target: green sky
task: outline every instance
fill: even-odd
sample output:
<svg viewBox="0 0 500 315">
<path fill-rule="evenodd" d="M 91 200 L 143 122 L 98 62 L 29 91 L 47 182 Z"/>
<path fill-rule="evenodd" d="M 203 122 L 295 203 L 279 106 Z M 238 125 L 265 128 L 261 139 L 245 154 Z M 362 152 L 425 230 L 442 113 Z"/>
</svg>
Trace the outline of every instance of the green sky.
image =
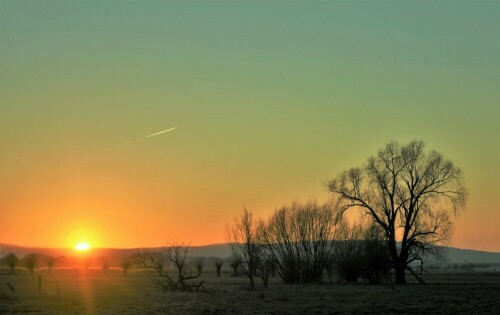
<svg viewBox="0 0 500 315">
<path fill-rule="evenodd" d="M 347 168 L 359 165 L 391 140 L 423 139 L 429 148 L 437 149 L 463 169 L 470 194 L 465 213 L 459 217 L 451 245 L 500 251 L 500 1 L 28 1 L 0 0 L 0 209 L 3 240 L 31 245 L 67 244 L 65 236 L 74 230 L 106 246 L 132 246 L 160 244 L 169 237 L 192 239 L 193 243 L 224 242 L 224 225 L 246 205 L 262 217 L 292 199 L 327 198 L 323 182 Z M 116 149 L 115 145 L 175 126 L 180 128 L 166 134 Z M 15 234 L 23 228 L 45 236 L 28 239 Z M 107 227 L 114 222 L 126 233 L 107 232 Z M 165 239 L 156 237 L 161 230 Z"/>
</svg>

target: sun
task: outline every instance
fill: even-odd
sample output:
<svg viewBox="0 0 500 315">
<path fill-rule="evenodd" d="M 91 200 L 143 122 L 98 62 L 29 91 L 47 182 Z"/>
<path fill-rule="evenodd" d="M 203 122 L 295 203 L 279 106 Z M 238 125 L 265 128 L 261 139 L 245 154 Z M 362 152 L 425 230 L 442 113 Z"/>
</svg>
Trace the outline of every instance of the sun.
<svg viewBox="0 0 500 315">
<path fill-rule="evenodd" d="M 84 242 L 82 242 L 78 243 L 75 247 L 75 250 L 80 251 L 86 251 L 90 250 L 90 246 L 89 244 Z"/>
</svg>

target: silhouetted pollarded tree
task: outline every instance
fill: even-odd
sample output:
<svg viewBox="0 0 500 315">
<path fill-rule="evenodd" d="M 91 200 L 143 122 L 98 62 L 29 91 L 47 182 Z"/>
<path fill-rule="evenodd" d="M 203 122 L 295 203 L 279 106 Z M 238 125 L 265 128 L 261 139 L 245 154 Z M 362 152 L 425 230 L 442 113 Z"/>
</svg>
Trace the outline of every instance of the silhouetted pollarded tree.
<svg viewBox="0 0 500 315">
<path fill-rule="evenodd" d="M 30 274 L 31 275 L 32 275 L 37 265 L 38 255 L 36 254 L 28 254 L 23 258 L 24 264 L 24 265 L 28 270 Z"/>
<path fill-rule="evenodd" d="M 239 218 L 236 218 L 232 225 L 227 227 L 227 241 L 232 250 L 234 255 L 241 258 L 240 270 L 249 278 L 250 284 L 249 288 L 254 290 L 254 277 L 257 272 L 257 266 L 260 253 L 261 247 L 257 242 L 257 224 L 254 220 L 251 212 L 246 209 L 245 208 L 242 214 Z"/>
<path fill-rule="evenodd" d="M 45 262 L 48 268 L 48 271 L 50 274 L 54 266 L 59 258 L 60 257 L 52 256 L 46 256 L 45 258 Z"/>
<path fill-rule="evenodd" d="M 235 253 L 234 253 L 228 258 L 228 262 L 231 267 L 233 270 L 233 276 L 237 276 L 239 271 L 240 266 L 242 262 L 242 260 L 240 256 Z"/>
<path fill-rule="evenodd" d="M 275 273 L 276 267 L 276 263 L 274 258 L 269 250 L 264 247 L 260 250 L 260 255 L 258 259 L 257 268 L 257 276 L 261 278 L 264 288 L 267 288 L 270 277 Z"/>
<path fill-rule="evenodd" d="M 205 264 L 205 257 L 199 257 L 195 259 L 195 265 L 197 270 L 200 274 L 201 275 L 203 268 Z"/>
<path fill-rule="evenodd" d="M 189 244 L 173 242 L 165 249 L 165 253 L 157 254 L 150 254 L 147 250 L 143 252 L 138 252 L 136 260 L 147 272 L 153 282 L 161 288 L 165 290 L 171 290 L 194 291 L 205 290 L 203 280 L 198 283 L 191 283 L 189 281 L 200 277 L 203 266 L 204 260 L 195 261 L 196 273 L 191 270 L 190 266 L 187 262 L 187 255 L 189 248 Z M 177 279 L 171 276 L 168 269 L 171 264 L 174 265 L 175 269 L 177 272 Z"/>
<path fill-rule="evenodd" d="M 216 258 L 215 261 L 216 271 L 217 277 L 220 277 L 221 273 L 221 269 L 223 265 L 224 261 L 222 258 Z"/>
<path fill-rule="evenodd" d="M 110 266 L 110 264 L 109 260 L 105 257 L 100 257 L 99 260 L 100 260 L 103 273 L 103 274 L 107 274 L 109 270 Z"/>
<path fill-rule="evenodd" d="M 120 266 L 123 270 L 123 275 L 126 276 L 129 269 L 134 265 L 135 261 L 132 256 L 126 256 L 128 257 L 123 257 L 120 261 Z"/>
<path fill-rule="evenodd" d="M 419 278 L 410 267 L 410 263 L 418 259 L 425 252 L 446 240 L 449 235 L 452 224 L 452 215 L 464 206 L 466 198 L 466 189 L 460 169 L 438 152 L 425 150 L 423 142 L 414 140 L 404 146 L 392 141 L 375 155 L 369 158 L 365 166 L 351 169 L 342 173 L 327 184 L 330 191 L 336 195 L 340 209 L 345 211 L 351 208 L 361 208 L 383 231 L 393 267 L 395 271 L 397 285 L 406 283 L 405 271 L 409 270 L 414 275 Z"/>
<path fill-rule="evenodd" d="M 10 253 L 5 256 L 5 260 L 10 269 L 10 273 L 13 274 L 16 267 L 19 263 L 19 258 L 14 253 Z"/>
</svg>

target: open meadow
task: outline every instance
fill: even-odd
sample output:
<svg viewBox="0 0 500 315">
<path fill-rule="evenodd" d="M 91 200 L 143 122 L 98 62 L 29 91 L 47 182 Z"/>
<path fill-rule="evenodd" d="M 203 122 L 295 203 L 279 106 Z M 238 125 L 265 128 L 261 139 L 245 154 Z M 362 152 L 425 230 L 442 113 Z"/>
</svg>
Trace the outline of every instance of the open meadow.
<svg viewBox="0 0 500 315">
<path fill-rule="evenodd" d="M 285 285 L 276 277 L 271 278 L 268 289 L 264 288 L 258 281 L 255 291 L 247 290 L 248 282 L 245 277 L 233 277 L 228 270 L 223 271 L 221 277 L 216 277 L 213 270 L 207 269 L 201 278 L 206 282 L 207 293 L 172 292 L 158 289 L 141 269 L 131 269 L 126 278 L 120 269 L 112 269 L 105 275 L 100 269 L 91 269 L 86 272 L 80 269 L 54 269 L 50 274 L 44 269 L 30 277 L 26 271 L 18 270 L 13 276 L 3 273 L 0 277 L 1 294 L 0 299 L 0 314 L 21 314 L 25 313 L 48 314 L 227 314 L 262 313 L 272 314 L 393 313 L 500 313 L 500 301 L 497 296 L 500 291 L 500 277 L 498 273 L 485 274 L 468 272 L 438 272 L 427 274 L 428 285 L 411 284 L 399 286 L 391 285 L 371 285 L 360 283 L 354 285 L 328 284 L 304 285 Z M 39 274 L 42 280 L 39 294 Z M 15 293 L 10 290 L 7 283 L 15 289 Z"/>
</svg>

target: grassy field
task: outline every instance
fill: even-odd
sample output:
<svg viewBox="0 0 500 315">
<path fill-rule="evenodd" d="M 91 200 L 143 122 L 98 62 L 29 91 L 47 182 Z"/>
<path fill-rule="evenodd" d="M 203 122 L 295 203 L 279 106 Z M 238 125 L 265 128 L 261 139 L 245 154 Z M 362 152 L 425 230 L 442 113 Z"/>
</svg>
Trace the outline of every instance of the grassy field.
<svg viewBox="0 0 500 315">
<path fill-rule="evenodd" d="M 41 270 L 30 277 L 25 270 L 19 270 L 13 275 L 3 273 L 0 277 L 0 314 L 17 314 L 28 313 L 51 314 L 204 314 L 227 314 L 271 313 L 275 314 L 384 313 L 500 313 L 500 276 L 469 273 L 442 273 L 429 274 L 426 278 L 431 282 L 425 285 L 411 284 L 404 286 L 359 284 L 355 285 L 284 285 L 276 278 L 271 280 L 268 290 L 263 288 L 258 281 L 256 291 L 247 291 L 247 280 L 243 277 L 231 277 L 228 271 L 219 278 L 209 269 L 201 278 L 207 282 L 208 293 L 165 292 L 155 287 L 147 276 L 139 269 L 131 270 L 125 278 L 120 270 L 110 270 L 106 276 L 100 270 L 91 270 L 84 272 L 78 269 L 56 269 L 50 274 L 45 270 Z M 41 293 L 38 287 L 39 275 L 42 276 Z M 16 292 L 12 292 L 5 283 L 10 283 Z"/>
</svg>

